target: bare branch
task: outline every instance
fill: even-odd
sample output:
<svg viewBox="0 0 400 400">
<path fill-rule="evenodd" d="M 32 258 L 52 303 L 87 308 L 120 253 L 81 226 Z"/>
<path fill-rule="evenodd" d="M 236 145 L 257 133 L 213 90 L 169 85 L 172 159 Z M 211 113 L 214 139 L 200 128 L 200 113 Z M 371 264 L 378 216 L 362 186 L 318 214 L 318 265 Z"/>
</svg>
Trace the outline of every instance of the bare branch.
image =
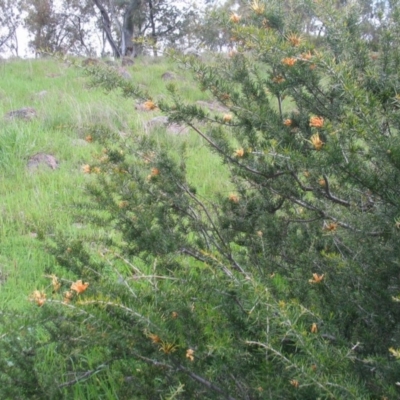
<svg viewBox="0 0 400 400">
<path fill-rule="evenodd" d="M 326 175 L 323 175 L 323 178 L 325 182 L 325 188 L 326 194 L 328 198 L 336 203 L 343 205 L 347 207 L 350 207 L 350 203 L 344 200 L 340 199 L 330 193 L 330 187 L 328 179 Z"/>
</svg>

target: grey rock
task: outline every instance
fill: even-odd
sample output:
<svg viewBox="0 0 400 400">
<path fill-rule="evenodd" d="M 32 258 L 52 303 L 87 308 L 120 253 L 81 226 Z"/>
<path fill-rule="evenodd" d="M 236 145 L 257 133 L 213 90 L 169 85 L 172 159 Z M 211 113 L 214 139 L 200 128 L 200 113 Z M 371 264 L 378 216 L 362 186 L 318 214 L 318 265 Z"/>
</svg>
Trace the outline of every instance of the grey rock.
<svg viewBox="0 0 400 400">
<path fill-rule="evenodd" d="M 171 80 L 175 80 L 176 78 L 175 74 L 171 72 L 168 72 L 168 71 L 163 74 L 162 74 L 161 78 L 165 81 Z"/>
<path fill-rule="evenodd" d="M 30 120 L 34 119 L 37 115 L 37 113 L 35 109 L 30 107 L 26 107 L 20 109 L 11 111 L 6 114 L 5 118 L 9 120 L 20 119 L 26 120 Z"/>
<path fill-rule="evenodd" d="M 123 57 L 121 62 L 122 66 L 130 66 L 134 65 L 134 61 L 133 58 L 129 57 Z"/>
<path fill-rule="evenodd" d="M 180 135 L 188 133 L 189 129 L 189 128 L 183 125 L 176 123 L 169 123 L 168 118 L 169 117 L 163 116 L 158 116 L 154 118 L 147 122 L 146 127 L 151 130 L 157 127 L 164 127 L 166 128 L 166 132 L 173 135 Z"/>
<path fill-rule="evenodd" d="M 132 78 L 131 74 L 125 69 L 125 68 L 121 67 L 117 69 L 118 72 L 121 77 L 127 80 L 131 80 Z"/>
<path fill-rule="evenodd" d="M 37 169 L 42 166 L 48 167 L 49 168 L 53 170 L 57 169 L 59 164 L 55 157 L 49 154 L 42 153 L 38 153 L 34 155 L 28 160 L 27 166 L 28 170 L 33 171 Z"/>
<path fill-rule="evenodd" d="M 101 62 L 97 59 L 93 58 L 87 58 L 83 60 L 81 64 L 82 64 L 83 67 L 93 66 L 96 65 L 97 65 Z"/>
</svg>

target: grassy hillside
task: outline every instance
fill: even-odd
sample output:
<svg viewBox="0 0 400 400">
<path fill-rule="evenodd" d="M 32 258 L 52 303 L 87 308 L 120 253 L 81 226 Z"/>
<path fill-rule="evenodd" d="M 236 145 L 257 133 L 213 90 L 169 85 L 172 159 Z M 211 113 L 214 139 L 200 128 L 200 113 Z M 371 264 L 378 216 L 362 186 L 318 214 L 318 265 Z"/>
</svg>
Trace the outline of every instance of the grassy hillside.
<svg viewBox="0 0 400 400">
<path fill-rule="evenodd" d="M 157 135 L 161 141 L 168 140 L 172 147 L 178 142 L 184 141 L 188 143 L 189 167 L 190 173 L 199 191 L 229 190 L 223 186 L 224 176 L 214 174 L 215 168 L 220 168 L 218 160 L 211 155 L 194 133 L 176 136 L 165 133 L 165 129 L 156 129 L 150 132 L 144 123 L 160 113 L 136 111 L 134 102 L 116 95 L 107 95 L 97 89 L 90 89 L 81 67 L 47 59 L 3 62 L 0 66 L 0 115 L 3 121 L 0 130 L 0 193 L 2 201 L 0 207 L 0 302 L 2 310 L 12 309 L 25 310 L 30 291 L 43 288 L 50 283 L 43 275 L 54 272 L 54 261 L 44 250 L 40 238 L 61 231 L 80 236 L 85 229 L 74 217 L 74 204 L 85 196 L 85 182 L 92 177 L 84 173 L 82 167 L 92 161 L 94 156 L 101 153 L 103 136 L 113 133 L 117 139 L 128 140 L 131 136 L 146 134 Z M 175 82 L 190 101 L 205 99 L 205 94 L 194 88 L 189 76 L 184 76 L 165 60 L 143 59 L 128 69 L 134 81 L 156 98 L 165 94 L 167 83 L 160 77 L 167 71 L 174 72 L 179 78 Z M 30 158 L 39 152 L 54 156 L 59 163 L 59 168 L 53 170 L 45 166 L 32 171 L 27 166 Z M 38 115 L 30 121 L 7 118 L 6 113 L 25 107 L 33 107 Z"/>
</svg>

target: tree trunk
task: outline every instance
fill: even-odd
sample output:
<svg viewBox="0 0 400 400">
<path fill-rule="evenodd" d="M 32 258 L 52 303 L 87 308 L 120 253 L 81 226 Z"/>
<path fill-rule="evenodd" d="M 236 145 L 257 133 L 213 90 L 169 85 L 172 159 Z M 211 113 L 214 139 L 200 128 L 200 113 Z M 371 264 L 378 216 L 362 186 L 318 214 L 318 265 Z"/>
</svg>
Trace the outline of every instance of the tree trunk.
<svg viewBox="0 0 400 400">
<path fill-rule="evenodd" d="M 106 35 L 107 40 L 112 48 L 114 57 L 120 58 L 121 56 L 121 52 L 118 46 L 115 42 L 112 36 L 111 27 L 111 21 L 107 12 L 99 0 L 93 0 L 94 4 L 96 5 L 100 12 L 102 17 L 103 23 L 103 28 Z"/>
<path fill-rule="evenodd" d="M 140 38 L 141 34 L 141 16 L 142 0 L 132 0 L 125 12 L 124 17 L 122 32 L 122 40 L 123 48 L 121 49 L 123 54 L 127 56 L 131 56 L 135 57 L 143 53 L 143 44 L 135 42 L 135 39 Z"/>
</svg>

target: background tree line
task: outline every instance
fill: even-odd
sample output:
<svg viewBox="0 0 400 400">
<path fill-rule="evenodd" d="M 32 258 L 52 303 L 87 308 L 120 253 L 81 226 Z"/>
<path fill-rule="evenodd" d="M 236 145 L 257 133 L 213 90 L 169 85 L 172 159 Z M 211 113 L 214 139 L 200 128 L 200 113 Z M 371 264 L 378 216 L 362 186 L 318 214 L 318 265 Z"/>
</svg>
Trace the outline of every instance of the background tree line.
<svg viewBox="0 0 400 400">
<path fill-rule="evenodd" d="M 7 51 L 15 55 L 19 54 L 19 44 L 16 35 L 17 28 L 24 27 L 29 35 L 29 46 L 36 54 L 61 52 L 65 54 L 88 56 L 98 53 L 103 54 L 107 52 L 114 57 L 129 56 L 137 56 L 143 53 L 145 41 L 153 55 L 157 55 L 157 46 L 186 48 L 194 46 L 214 46 L 217 40 L 205 26 L 209 14 L 218 11 L 220 7 L 206 1 L 198 6 L 193 2 L 185 2 L 181 4 L 167 0 L 67 0 L 58 2 L 53 0 L 21 0 L 14 2 L 3 0 L 0 4 L 2 14 L 0 22 L 1 31 L 0 42 L 0 51 Z M 215 26 L 212 33 L 216 32 Z"/>
</svg>

